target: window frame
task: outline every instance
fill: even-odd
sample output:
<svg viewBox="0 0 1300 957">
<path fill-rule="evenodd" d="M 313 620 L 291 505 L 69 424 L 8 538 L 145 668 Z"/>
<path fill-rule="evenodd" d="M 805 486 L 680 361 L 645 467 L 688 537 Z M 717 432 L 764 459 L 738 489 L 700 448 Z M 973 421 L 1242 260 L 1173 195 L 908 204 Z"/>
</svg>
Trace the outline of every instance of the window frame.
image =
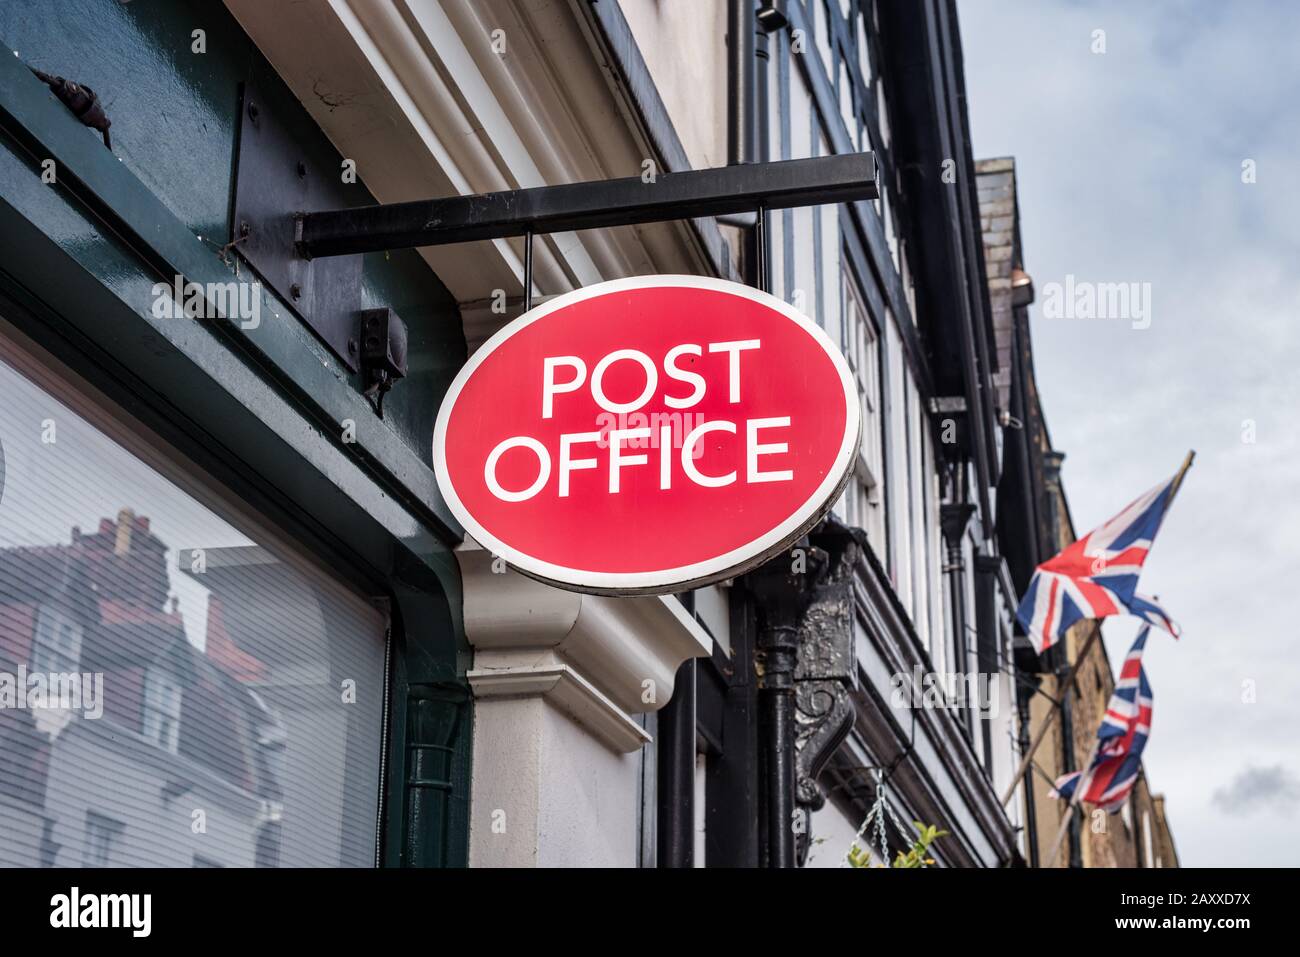
<svg viewBox="0 0 1300 957">
<path fill-rule="evenodd" d="M 145 738 L 172 754 L 178 753 L 182 712 L 182 702 L 183 690 L 180 682 L 173 673 L 154 662 L 145 669 L 142 732 Z M 165 685 L 168 706 L 165 713 L 158 700 L 160 685 Z M 171 720 L 169 725 L 163 723 L 163 718 Z M 157 715 L 158 721 L 151 721 Z M 164 731 L 168 732 L 164 741 Z"/>
<path fill-rule="evenodd" d="M 71 674 L 79 672 L 83 634 L 82 625 L 61 609 L 44 601 L 38 608 L 36 626 L 29 664 L 31 672 L 46 674 Z M 66 646 L 59 640 L 68 633 L 72 634 L 71 642 Z"/>
<path fill-rule="evenodd" d="M 93 810 L 87 809 L 83 826 L 82 866 L 89 868 L 105 868 L 112 867 L 113 850 L 119 845 L 126 829 L 125 823 Z M 92 838 L 96 835 L 103 835 L 102 847 L 103 853 L 92 853 L 99 842 Z"/>
</svg>

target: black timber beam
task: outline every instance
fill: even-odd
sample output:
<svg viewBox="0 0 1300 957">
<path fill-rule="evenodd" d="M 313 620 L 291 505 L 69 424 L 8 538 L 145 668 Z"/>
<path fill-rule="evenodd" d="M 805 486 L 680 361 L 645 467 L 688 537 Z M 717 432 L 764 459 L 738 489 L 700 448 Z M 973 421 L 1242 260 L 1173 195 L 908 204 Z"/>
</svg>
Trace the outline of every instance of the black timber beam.
<svg viewBox="0 0 1300 957">
<path fill-rule="evenodd" d="M 298 218 L 298 250 L 306 257 L 324 257 L 579 230 L 731 214 L 755 210 L 853 202 L 879 196 L 875 154 L 865 152 L 787 161 L 743 164 L 705 170 L 658 174 L 652 179 L 639 177 L 561 185 L 302 214 Z"/>
</svg>

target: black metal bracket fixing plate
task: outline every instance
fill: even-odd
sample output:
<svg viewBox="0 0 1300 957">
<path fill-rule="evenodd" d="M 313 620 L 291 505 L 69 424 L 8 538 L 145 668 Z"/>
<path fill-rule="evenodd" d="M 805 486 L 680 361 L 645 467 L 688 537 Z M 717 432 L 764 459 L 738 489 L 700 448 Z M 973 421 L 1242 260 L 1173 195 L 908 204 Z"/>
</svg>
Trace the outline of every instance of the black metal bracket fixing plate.
<svg viewBox="0 0 1300 957">
<path fill-rule="evenodd" d="M 346 255 L 324 260 L 313 260 L 300 255 L 296 242 L 299 215 L 306 212 L 347 207 L 370 199 L 361 185 L 342 182 L 342 159 L 318 131 L 293 126 L 250 84 L 245 84 L 241 106 L 231 243 L 234 249 L 352 373 L 359 367 L 358 333 L 362 306 L 361 255 Z"/>
<path fill-rule="evenodd" d="M 750 211 L 859 201 L 878 197 L 878 168 L 872 152 L 763 163 L 741 164 L 721 168 L 553 186 L 307 213 L 300 218 L 299 252 L 314 258 L 387 250 L 731 214 Z"/>
</svg>

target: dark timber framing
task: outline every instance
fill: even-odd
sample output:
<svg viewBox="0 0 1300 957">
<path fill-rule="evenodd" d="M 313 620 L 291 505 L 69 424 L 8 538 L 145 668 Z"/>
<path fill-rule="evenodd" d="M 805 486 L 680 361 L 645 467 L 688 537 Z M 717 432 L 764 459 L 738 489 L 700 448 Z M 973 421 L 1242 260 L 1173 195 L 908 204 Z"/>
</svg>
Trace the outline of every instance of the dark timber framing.
<svg viewBox="0 0 1300 957">
<path fill-rule="evenodd" d="M 791 89 L 801 79 L 811 98 L 813 122 L 838 154 L 871 147 L 880 168 L 880 191 L 887 199 L 907 269 L 896 267 L 881 215 L 872 202 L 845 203 L 841 211 L 844 254 L 880 344 L 880 389 L 885 423 L 895 414 L 885 342 L 891 324 L 925 410 L 936 396 L 962 396 L 969 409 L 980 537 L 987 539 L 993 514 L 986 490 L 998 474 L 993 403 L 984 383 L 994 361 L 976 206 L 972 206 L 974 179 L 960 71 L 959 37 L 951 0 L 918 0 L 901 5 L 850 0 L 846 20 L 836 0 L 789 0 L 779 5 L 790 26 L 771 34 L 773 96 L 781 101 L 772 118 L 782 156 L 799 154 L 807 129 L 791 129 Z M 971 740 L 955 715 L 922 709 L 906 728 L 881 696 L 879 679 L 862 661 L 854 738 L 864 753 L 845 747 L 836 759 L 845 767 L 866 760 L 883 767 L 896 763 L 893 796 L 907 817 L 963 823 L 939 854 L 950 864 L 1016 860 L 1015 834 L 992 793 Z M 858 571 L 858 626 L 889 673 L 934 665 L 893 588 L 886 564 L 903 520 L 886 509 L 886 550 L 866 555 Z M 894 475 L 894 462 L 904 454 L 907 431 L 934 430 L 934 419 L 910 407 L 904 432 L 892 440 L 889 425 L 883 430 L 884 476 Z M 844 792 L 862 814 L 874 796 L 872 782 L 850 767 L 853 785 Z M 988 572 L 1015 603 L 1004 563 L 990 558 Z M 786 288 L 794 286 L 791 233 L 784 229 Z M 831 57 L 821 55 L 817 25 L 825 25 Z M 956 183 L 940 178 L 948 159 L 953 161 Z M 801 53 L 790 50 L 794 30 L 806 39 Z M 859 42 L 869 45 L 870 63 L 859 63 Z M 915 300 L 910 302 L 904 275 L 915 283 Z M 868 19 L 865 31 L 855 29 L 859 14 Z"/>
</svg>

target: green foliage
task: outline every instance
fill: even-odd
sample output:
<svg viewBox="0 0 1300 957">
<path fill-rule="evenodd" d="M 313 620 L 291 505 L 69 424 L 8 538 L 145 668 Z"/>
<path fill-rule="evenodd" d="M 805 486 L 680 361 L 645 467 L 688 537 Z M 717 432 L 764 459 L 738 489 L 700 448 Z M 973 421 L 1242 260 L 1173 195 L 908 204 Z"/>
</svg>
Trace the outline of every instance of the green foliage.
<svg viewBox="0 0 1300 957">
<path fill-rule="evenodd" d="M 913 821 L 919 835 L 906 853 L 899 852 L 893 864 L 893 868 L 919 868 L 931 866 L 936 862 L 929 855 L 930 845 L 939 838 L 948 835 L 948 831 L 939 829 L 934 825 L 927 826 L 918 821 Z"/>
<path fill-rule="evenodd" d="M 947 830 L 941 830 L 935 825 L 925 825 L 918 821 L 913 822 L 917 832 L 917 837 L 907 852 L 899 851 L 892 865 L 893 868 L 924 868 L 936 864 L 935 860 L 929 856 L 929 848 L 936 840 L 949 834 Z M 872 865 L 871 850 L 860 848 L 855 841 L 848 851 L 847 857 L 850 865 L 856 868 L 883 867 L 883 865 Z"/>
<path fill-rule="evenodd" d="M 850 866 L 858 868 L 870 867 L 871 856 L 869 851 L 859 848 L 856 842 L 850 848 L 847 855 Z"/>
</svg>

